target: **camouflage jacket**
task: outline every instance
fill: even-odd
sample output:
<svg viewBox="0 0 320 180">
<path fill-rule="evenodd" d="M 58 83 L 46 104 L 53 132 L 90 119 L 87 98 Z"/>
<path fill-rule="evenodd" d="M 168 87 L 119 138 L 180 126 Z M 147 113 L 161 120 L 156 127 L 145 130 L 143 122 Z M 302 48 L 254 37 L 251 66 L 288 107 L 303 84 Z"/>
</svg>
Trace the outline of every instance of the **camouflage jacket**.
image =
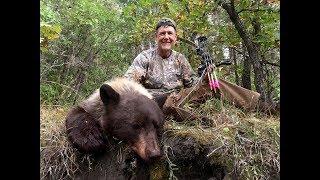
<svg viewBox="0 0 320 180">
<path fill-rule="evenodd" d="M 140 82 L 145 87 L 151 91 L 171 92 L 175 90 L 179 89 L 183 87 L 190 87 L 195 83 L 197 78 L 190 64 L 185 57 L 185 56 L 178 52 L 173 50 L 171 54 L 168 58 L 164 59 L 157 53 L 157 47 L 152 49 L 146 50 L 140 53 L 134 60 L 132 64 L 129 68 L 125 74 L 125 77 Z"/>
</svg>

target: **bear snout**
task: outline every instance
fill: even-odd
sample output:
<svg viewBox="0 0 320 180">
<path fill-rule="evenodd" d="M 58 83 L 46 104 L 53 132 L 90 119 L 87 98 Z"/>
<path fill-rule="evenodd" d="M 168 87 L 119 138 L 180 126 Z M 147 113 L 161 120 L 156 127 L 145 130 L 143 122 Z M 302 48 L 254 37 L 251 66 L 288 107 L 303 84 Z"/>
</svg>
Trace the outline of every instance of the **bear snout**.
<svg viewBox="0 0 320 180">
<path fill-rule="evenodd" d="M 146 153 L 147 158 L 148 156 L 148 161 L 154 161 L 160 158 L 161 157 L 161 153 L 159 149 L 159 147 L 158 147 L 155 149 L 147 150 Z"/>
<path fill-rule="evenodd" d="M 138 141 L 134 143 L 133 142 L 132 148 L 144 161 L 148 162 L 153 161 L 161 157 L 161 151 L 158 144 L 158 140 L 156 134 L 154 133 L 141 133 L 138 138 Z"/>
</svg>

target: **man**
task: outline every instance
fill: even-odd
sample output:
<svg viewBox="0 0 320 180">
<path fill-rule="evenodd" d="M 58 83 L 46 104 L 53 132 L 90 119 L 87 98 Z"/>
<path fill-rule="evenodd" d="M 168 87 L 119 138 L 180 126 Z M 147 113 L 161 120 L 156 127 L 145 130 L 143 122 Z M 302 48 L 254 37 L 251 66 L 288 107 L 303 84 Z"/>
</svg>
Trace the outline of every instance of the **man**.
<svg viewBox="0 0 320 180">
<path fill-rule="evenodd" d="M 185 56 L 178 52 L 171 50 L 177 41 L 176 26 L 173 20 L 167 19 L 169 18 L 164 18 L 159 21 L 156 27 L 156 37 L 157 47 L 153 49 L 146 50 L 141 53 L 136 57 L 126 73 L 125 77 L 135 80 L 143 84 L 146 88 L 155 93 L 169 93 L 175 90 L 180 89 L 183 87 L 191 87 L 196 78 L 196 76 L 191 67 Z"/>
<path fill-rule="evenodd" d="M 182 108 L 183 104 L 187 99 L 197 101 L 205 99 L 214 96 L 219 95 L 210 90 L 207 82 L 199 82 L 199 79 L 194 72 L 190 64 L 187 60 L 184 55 L 171 49 L 177 43 L 176 25 L 174 21 L 168 18 L 162 18 L 157 24 L 155 29 L 156 31 L 155 38 L 157 45 L 155 48 L 143 51 L 137 56 L 125 74 L 125 77 L 139 82 L 152 93 L 155 98 L 164 103 L 163 107 L 162 107 L 165 114 L 172 114 L 176 120 L 195 119 L 200 117 Z M 257 105 L 259 94 L 236 85 L 220 80 L 220 94 L 223 94 L 223 97 L 237 106 L 246 108 L 247 109 L 252 108 Z"/>
</svg>

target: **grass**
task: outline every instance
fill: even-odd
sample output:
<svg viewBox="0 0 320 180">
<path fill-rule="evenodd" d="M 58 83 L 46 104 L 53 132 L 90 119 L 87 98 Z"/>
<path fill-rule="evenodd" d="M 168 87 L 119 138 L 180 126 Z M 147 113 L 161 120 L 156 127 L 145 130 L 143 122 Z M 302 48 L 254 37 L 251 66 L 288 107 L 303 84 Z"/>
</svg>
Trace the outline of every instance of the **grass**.
<svg viewBox="0 0 320 180">
<path fill-rule="evenodd" d="M 279 178 L 280 174 L 280 124 L 279 117 L 275 116 L 267 115 L 257 112 L 245 114 L 239 109 L 229 105 L 221 103 L 221 101 L 215 99 L 208 101 L 197 108 L 192 108 L 187 103 L 186 107 L 191 111 L 210 117 L 211 121 L 209 122 L 205 122 L 206 126 L 203 125 L 200 121 L 192 122 L 178 123 L 174 121 L 170 121 L 165 124 L 167 132 L 174 136 L 187 137 L 192 137 L 199 143 L 205 146 L 209 146 L 213 150 L 206 155 L 211 161 L 225 166 L 230 176 L 235 175 L 241 179 L 270 179 Z"/>
<path fill-rule="evenodd" d="M 40 173 L 41 179 L 54 175 L 58 179 L 73 178 L 75 174 L 79 169 L 78 164 L 76 157 L 79 156 L 78 152 L 67 142 L 66 131 L 64 121 L 67 113 L 68 107 L 61 107 L 41 106 L 40 111 L 40 150 L 41 154 L 40 161 Z M 82 160 L 90 163 L 90 156 L 83 156 Z"/>
<path fill-rule="evenodd" d="M 211 121 L 207 122 L 203 122 L 199 121 L 179 123 L 169 119 L 165 124 L 165 133 L 171 136 L 188 137 L 193 137 L 200 145 L 209 146 L 212 151 L 205 156 L 212 162 L 218 163 L 226 167 L 229 176 L 236 176 L 240 179 L 274 179 L 280 177 L 280 122 L 278 116 L 265 115 L 258 112 L 248 113 L 244 113 L 239 109 L 214 99 L 210 100 L 196 108 L 191 104 L 186 104 L 185 107 L 191 111 L 210 117 Z M 59 107 L 41 106 L 41 136 L 40 145 L 41 151 L 41 178 L 51 174 L 59 174 L 58 180 L 68 177 L 72 178 L 79 169 L 77 159 L 78 152 L 67 143 L 64 124 L 64 120 L 69 107 Z M 83 156 L 81 161 L 87 161 L 90 166 L 91 157 L 87 156 Z"/>
</svg>

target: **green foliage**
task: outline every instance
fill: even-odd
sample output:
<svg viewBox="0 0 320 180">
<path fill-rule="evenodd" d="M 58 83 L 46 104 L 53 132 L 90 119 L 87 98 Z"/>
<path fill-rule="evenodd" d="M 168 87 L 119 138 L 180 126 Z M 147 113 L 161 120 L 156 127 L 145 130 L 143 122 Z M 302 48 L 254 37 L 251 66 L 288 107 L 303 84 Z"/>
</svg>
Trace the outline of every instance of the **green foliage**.
<svg viewBox="0 0 320 180">
<path fill-rule="evenodd" d="M 92 90 L 97 88 L 101 82 L 105 81 L 115 76 L 121 76 L 137 54 L 150 45 L 155 45 L 154 38 L 154 28 L 158 19 L 162 17 L 168 17 L 176 21 L 178 28 L 178 36 L 182 38 L 192 40 L 194 34 L 209 36 L 208 49 L 216 60 L 220 61 L 223 57 L 223 50 L 231 46 L 240 49 L 241 39 L 238 34 L 225 11 L 214 1 L 193 0 L 189 1 L 184 0 L 178 1 L 158 0 L 154 1 L 148 0 L 123 1 L 107 0 L 61 0 L 40 0 L 40 6 L 41 38 L 40 36 L 41 52 L 41 83 L 51 87 L 57 89 L 61 102 L 74 102 L 75 97 L 86 96 L 90 94 Z M 252 20 L 257 20 L 261 25 L 261 31 L 253 36 L 253 40 L 260 45 L 262 53 L 267 53 L 271 50 L 279 47 L 279 7 L 265 4 L 259 1 L 245 0 L 235 2 L 235 6 L 246 29 L 253 35 Z M 182 42 L 178 42 L 175 50 L 183 53 L 188 59 L 195 70 L 201 61 L 196 54 L 194 48 Z M 77 83 L 80 78 L 82 73 L 85 77 L 83 82 Z M 242 68 L 241 63 L 242 59 L 238 58 L 239 70 Z M 90 53 L 95 54 L 89 59 Z M 259 9 L 259 11 L 249 11 L 254 9 Z M 277 63 L 270 57 L 271 62 Z M 45 92 L 40 96 L 47 96 Z M 56 83 L 45 83 L 49 81 Z M 80 89 L 77 88 L 80 83 Z"/>
<path fill-rule="evenodd" d="M 46 6 L 44 2 L 45 1 L 40 1 L 40 50 L 43 52 L 47 52 L 48 50 L 49 42 L 53 41 L 59 38 L 61 31 L 62 30 L 60 25 L 58 24 L 59 22 L 59 18 L 58 20 L 59 14 L 53 10 L 51 6 Z"/>
<path fill-rule="evenodd" d="M 58 23 L 60 21 L 59 18 L 59 13 L 53 9 L 53 8 L 52 4 L 47 3 L 47 1 L 41 0 L 40 3 L 40 18 L 41 22 L 54 23 Z"/>
<path fill-rule="evenodd" d="M 103 0 L 105 1 L 96 0 L 64 1 L 50 0 L 40 2 L 41 8 L 41 14 L 40 19 L 42 23 L 41 33 L 41 43 L 45 42 L 46 38 L 50 40 L 55 40 L 50 43 L 50 48 L 47 46 L 41 46 L 42 50 L 41 59 L 41 83 L 52 87 L 52 89 L 58 89 L 59 96 L 55 97 L 60 99 L 60 103 L 72 103 L 77 99 L 82 96 L 86 97 L 90 94 L 89 90 L 94 89 L 99 87 L 100 83 L 115 75 L 120 75 L 119 70 L 123 73 L 123 68 L 116 66 L 111 68 L 110 64 L 117 64 L 125 67 L 132 60 L 126 56 L 129 52 L 125 45 L 126 40 L 122 30 L 125 26 L 125 22 L 120 18 L 121 8 L 115 1 Z M 43 99 L 50 99 L 46 93 L 44 93 L 45 89 L 39 89 L 44 92 L 41 95 Z M 104 71 L 104 73 L 95 74 L 95 73 Z"/>
<path fill-rule="evenodd" d="M 243 21 L 246 27 L 254 36 L 254 41 L 259 44 L 264 52 L 269 48 L 277 47 L 279 42 L 280 22 L 280 12 L 279 14 L 280 8 L 277 6 L 272 6 L 269 4 L 265 4 L 264 2 L 247 0 L 243 0 L 238 3 L 236 7 L 238 12 L 241 12 L 240 17 Z M 261 29 L 258 34 L 254 34 L 254 29 L 252 25 L 252 21 L 257 21 L 261 25 Z"/>
<path fill-rule="evenodd" d="M 54 26 L 45 23 L 41 23 L 40 26 L 40 32 L 42 36 L 43 34 L 43 37 L 49 40 L 53 40 L 58 38 L 61 31 L 61 27 L 58 25 L 52 25 Z"/>
<path fill-rule="evenodd" d="M 51 25 L 42 22 L 40 25 L 40 49 L 43 51 L 47 51 L 48 46 L 48 42 L 51 41 L 58 39 L 60 35 L 61 29 L 62 28 L 58 25 Z"/>
<path fill-rule="evenodd" d="M 53 86 L 49 84 L 41 84 L 40 87 L 40 93 L 41 101 L 46 104 L 55 104 L 60 102 L 57 102 L 57 97 L 59 97 L 59 86 Z"/>
</svg>

